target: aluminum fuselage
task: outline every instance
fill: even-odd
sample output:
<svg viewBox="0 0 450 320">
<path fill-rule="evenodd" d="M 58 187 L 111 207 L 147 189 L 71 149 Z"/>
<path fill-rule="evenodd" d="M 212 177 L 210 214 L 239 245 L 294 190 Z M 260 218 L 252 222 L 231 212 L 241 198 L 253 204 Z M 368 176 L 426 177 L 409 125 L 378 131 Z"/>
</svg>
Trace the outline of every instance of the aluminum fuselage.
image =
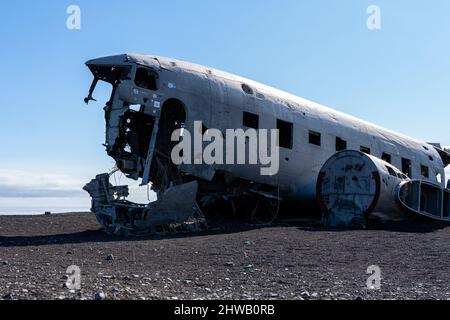
<svg viewBox="0 0 450 320">
<path fill-rule="evenodd" d="M 184 128 L 194 132 L 194 121 L 202 121 L 206 128 L 213 128 L 221 130 L 241 128 L 248 129 L 243 123 L 243 112 L 249 112 L 258 116 L 260 129 L 277 129 L 277 119 L 292 123 L 292 148 L 280 148 L 279 174 L 271 176 L 261 176 L 259 165 L 182 165 L 178 169 L 185 174 L 207 182 L 213 180 L 216 172 L 226 172 L 231 176 L 263 185 L 276 187 L 280 198 L 306 202 L 315 202 L 317 176 L 322 166 L 336 151 L 336 138 L 346 141 L 346 149 L 357 150 L 363 148 L 375 157 L 382 158 L 384 154 L 388 154 L 392 165 L 401 170 L 406 158 L 410 163 L 410 178 L 425 180 L 445 186 L 445 165 L 439 153 L 433 145 L 408 137 L 302 98 L 284 92 L 245 78 L 203 66 L 164 57 L 127 54 L 96 59 L 86 62 L 90 69 L 129 66 L 128 75 L 114 82 L 99 71 L 96 76 L 115 85 L 107 113 L 106 144 L 108 152 L 114 157 L 113 147 L 117 142 L 121 117 L 136 104 L 139 112 L 155 118 L 158 126 L 153 127 L 159 130 L 165 125 L 160 120 L 162 113 L 168 102 L 178 101 L 185 111 Z M 134 179 L 142 178 L 143 185 L 153 181 L 150 168 L 154 154 L 152 148 L 159 148 L 155 140 L 146 150 L 146 156 L 142 155 L 133 158 L 135 162 L 126 173 Z M 157 74 L 157 87 L 153 90 L 143 88 L 135 84 L 136 72 L 138 68 L 148 68 Z M 320 145 L 310 143 L 310 133 L 320 134 Z M 427 167 L 429 171 L 428 177 L 423 176 L 423 167 Z M 158 139 L 155 130 L 149 140 Z M 248 86 L 251 90 L 243 91 L 243 85 Z"/>
</svg>

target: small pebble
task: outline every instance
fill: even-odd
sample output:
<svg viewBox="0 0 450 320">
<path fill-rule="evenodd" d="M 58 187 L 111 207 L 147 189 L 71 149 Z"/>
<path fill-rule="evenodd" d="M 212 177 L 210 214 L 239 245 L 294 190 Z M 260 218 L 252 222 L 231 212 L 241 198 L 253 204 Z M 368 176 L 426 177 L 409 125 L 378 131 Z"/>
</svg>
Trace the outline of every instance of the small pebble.
<svg viewBox="0 0 450 320">
<path fill-rule="evenodd" d="M 104 293 L 100 291 L 101 292 L 97 292 L 95 295 L 95 300 L 105 300 L 106 298 L 106 297 L 105 293 Z"/>
</svg>

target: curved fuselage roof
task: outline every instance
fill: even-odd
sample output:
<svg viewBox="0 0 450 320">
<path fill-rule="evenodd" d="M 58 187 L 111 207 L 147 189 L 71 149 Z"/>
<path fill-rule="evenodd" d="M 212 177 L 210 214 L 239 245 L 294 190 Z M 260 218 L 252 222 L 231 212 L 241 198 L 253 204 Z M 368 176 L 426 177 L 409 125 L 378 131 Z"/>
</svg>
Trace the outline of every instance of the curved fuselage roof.
<svg viewBox="0 0 450 320">
<path fill-rule="evenodd" d="M 162 67 L 166 69 L 178 70 L 183 69 L 192 72 L 205 73 L 209 73 L 227 80 L 244 83 L 249 85 L 261 93 L 267 98 L 271 97 L 280 100 L 285 100 L 287 108 L 292 108 L 302 112 L 306 110 L 311 113 L 315 113 L 323 119 L 327 119 L 339 123 L 344 126 L 348 125 L 355 128 L 355 124 L 371 135 L 389 140 L 394 140 L 401 144 L 405 144 L 405 147 L 422 149 L 424 145 L 431 150 L 434 150 L 433 146 L 427 143 L 382 127 L 369 122 L 333 109 L 329 107 L 294 95 L 286 92 L 263 84 L 247 78 L 197 64 L 165 57 L 148 55 L 127 54 L 128 61 L 153 67 Z"/>
<path fill-rule="evenodd" d="M 214 77 L 222 80 L 226 85 L 236 83 L 245 84 L 249 86 L 263 98 L 258 108 L 261 107 L 261 112 L 272 113 L 282 111 L 284 115 L 289 114 L 293 121 L 305 116 L 334 134 L 343 132 L 357 139 L 375 140 L 395 151 L 396 155 L 412 159 L 432 167 L 437 165 L 437 170 L 443 171 L 444 165 L 440 155 L 433 145 L 407 136 L 354 117 L 317 103 L 285 92 L 243 77 L 237 76 L 226 72 L 200 65 L 175 59 L 152 55 L 124 54 L 91 60 L 86 63 L 87 65 L 94 64 L 114 65 L 125 64 L 135 64 L 144 65 L 156 69 L 161 69 L 179 73 L 192 73 L 205 75 L 204 79 Z M 230 86 L 229 90 L 235 90 L 241 86 Z M 276 108 L 270 107 L 275 105 Z"/>
</svg>

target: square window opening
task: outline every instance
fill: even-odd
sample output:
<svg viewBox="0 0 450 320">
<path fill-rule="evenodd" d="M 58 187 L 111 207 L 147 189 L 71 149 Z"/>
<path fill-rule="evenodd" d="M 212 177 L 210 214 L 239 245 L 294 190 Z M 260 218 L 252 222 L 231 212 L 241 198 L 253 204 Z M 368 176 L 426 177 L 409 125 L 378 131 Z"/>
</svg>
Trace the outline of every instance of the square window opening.
<svg viewBox="0 0 450 320">
<path fill-rule="evenodd" d="M 321 146 L 321 133 L 313 131 L 309 131 L 309 143 L 314 145 Z"/>
<path fill-rule="evenodd" d="M 140 87 L 146 89 L 154 91 L 158 90 L 157 89 L 157 83 L 158 75 L 153 71 L 147 68 L 139 67 L 136 72 L 135 80 L 135 84 Z"/>
<path fill-rule="evenodd" d="M 342 151 L 347 149 L 347 141 L 346 141 L 339 137 L 337 137 L 336 140 L 336 151 Z"/>
<path fill-rule="evenodd" d="M 404 158 L 402 158 L 402 172 L 410 178 L 412 178 L 412 175 L 411 160 Z"/>
<path fill-rule="evenodd" d="M 371 152 L 370 148 L 363 146 L 361 146 L 360 149 L 361 152 L 365 153 L 370 155 L 371 153 Z"/>
<path fill-rule="evenodd" d="M 391 155 L 387 153 L 383 153 L 382 156 L 382 160 L 386 162 L 391 164 L 392 163 L 392 159 Z"/>
<path fill-rule="evenodd" d="M 290 149 L 294 148 L 293 147 L 293 125 L 292 123 L 277 119 L 277 128 L 279 131 L 279 146 L 283 148 Z"/>
<path fill-rule="evenodd" d="M 243 112 L 243 126 L 250 128 L 257 129 L 259 128 L 259 116 L 255 114 L 248 112 Z"/>
<path fill-rule="evenodd" d="M 426 178 L 429 178 L 429 168 L 427 166 L 421 165 L 421 175 Z"/>
</svg>

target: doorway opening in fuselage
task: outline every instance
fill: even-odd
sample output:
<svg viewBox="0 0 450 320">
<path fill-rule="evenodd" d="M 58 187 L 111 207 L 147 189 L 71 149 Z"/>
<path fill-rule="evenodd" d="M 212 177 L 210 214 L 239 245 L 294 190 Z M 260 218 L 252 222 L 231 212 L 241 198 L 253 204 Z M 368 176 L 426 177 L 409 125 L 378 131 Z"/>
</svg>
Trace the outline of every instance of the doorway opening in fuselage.
<svg viewBox="0 0 450 320">
<path fill-rule="evenodd" d="M 163 191 L 170 187 L 172 183 L 176 185 L 183 183 L 177 167 L 171 160 L 171 151 L 178 142 L 171 141 L 172 134 L 175 130 L 184 128 L 186 120 L 186 113 L 184 105 L 182 102 L 176 99 L 168 99 L 163 105 L 161 111 L 158 130 L 155 147 L 155 155 L 152 161 L 151 179 L 152 183 L 152 189 L 155 191 Z"/>
</svg>

